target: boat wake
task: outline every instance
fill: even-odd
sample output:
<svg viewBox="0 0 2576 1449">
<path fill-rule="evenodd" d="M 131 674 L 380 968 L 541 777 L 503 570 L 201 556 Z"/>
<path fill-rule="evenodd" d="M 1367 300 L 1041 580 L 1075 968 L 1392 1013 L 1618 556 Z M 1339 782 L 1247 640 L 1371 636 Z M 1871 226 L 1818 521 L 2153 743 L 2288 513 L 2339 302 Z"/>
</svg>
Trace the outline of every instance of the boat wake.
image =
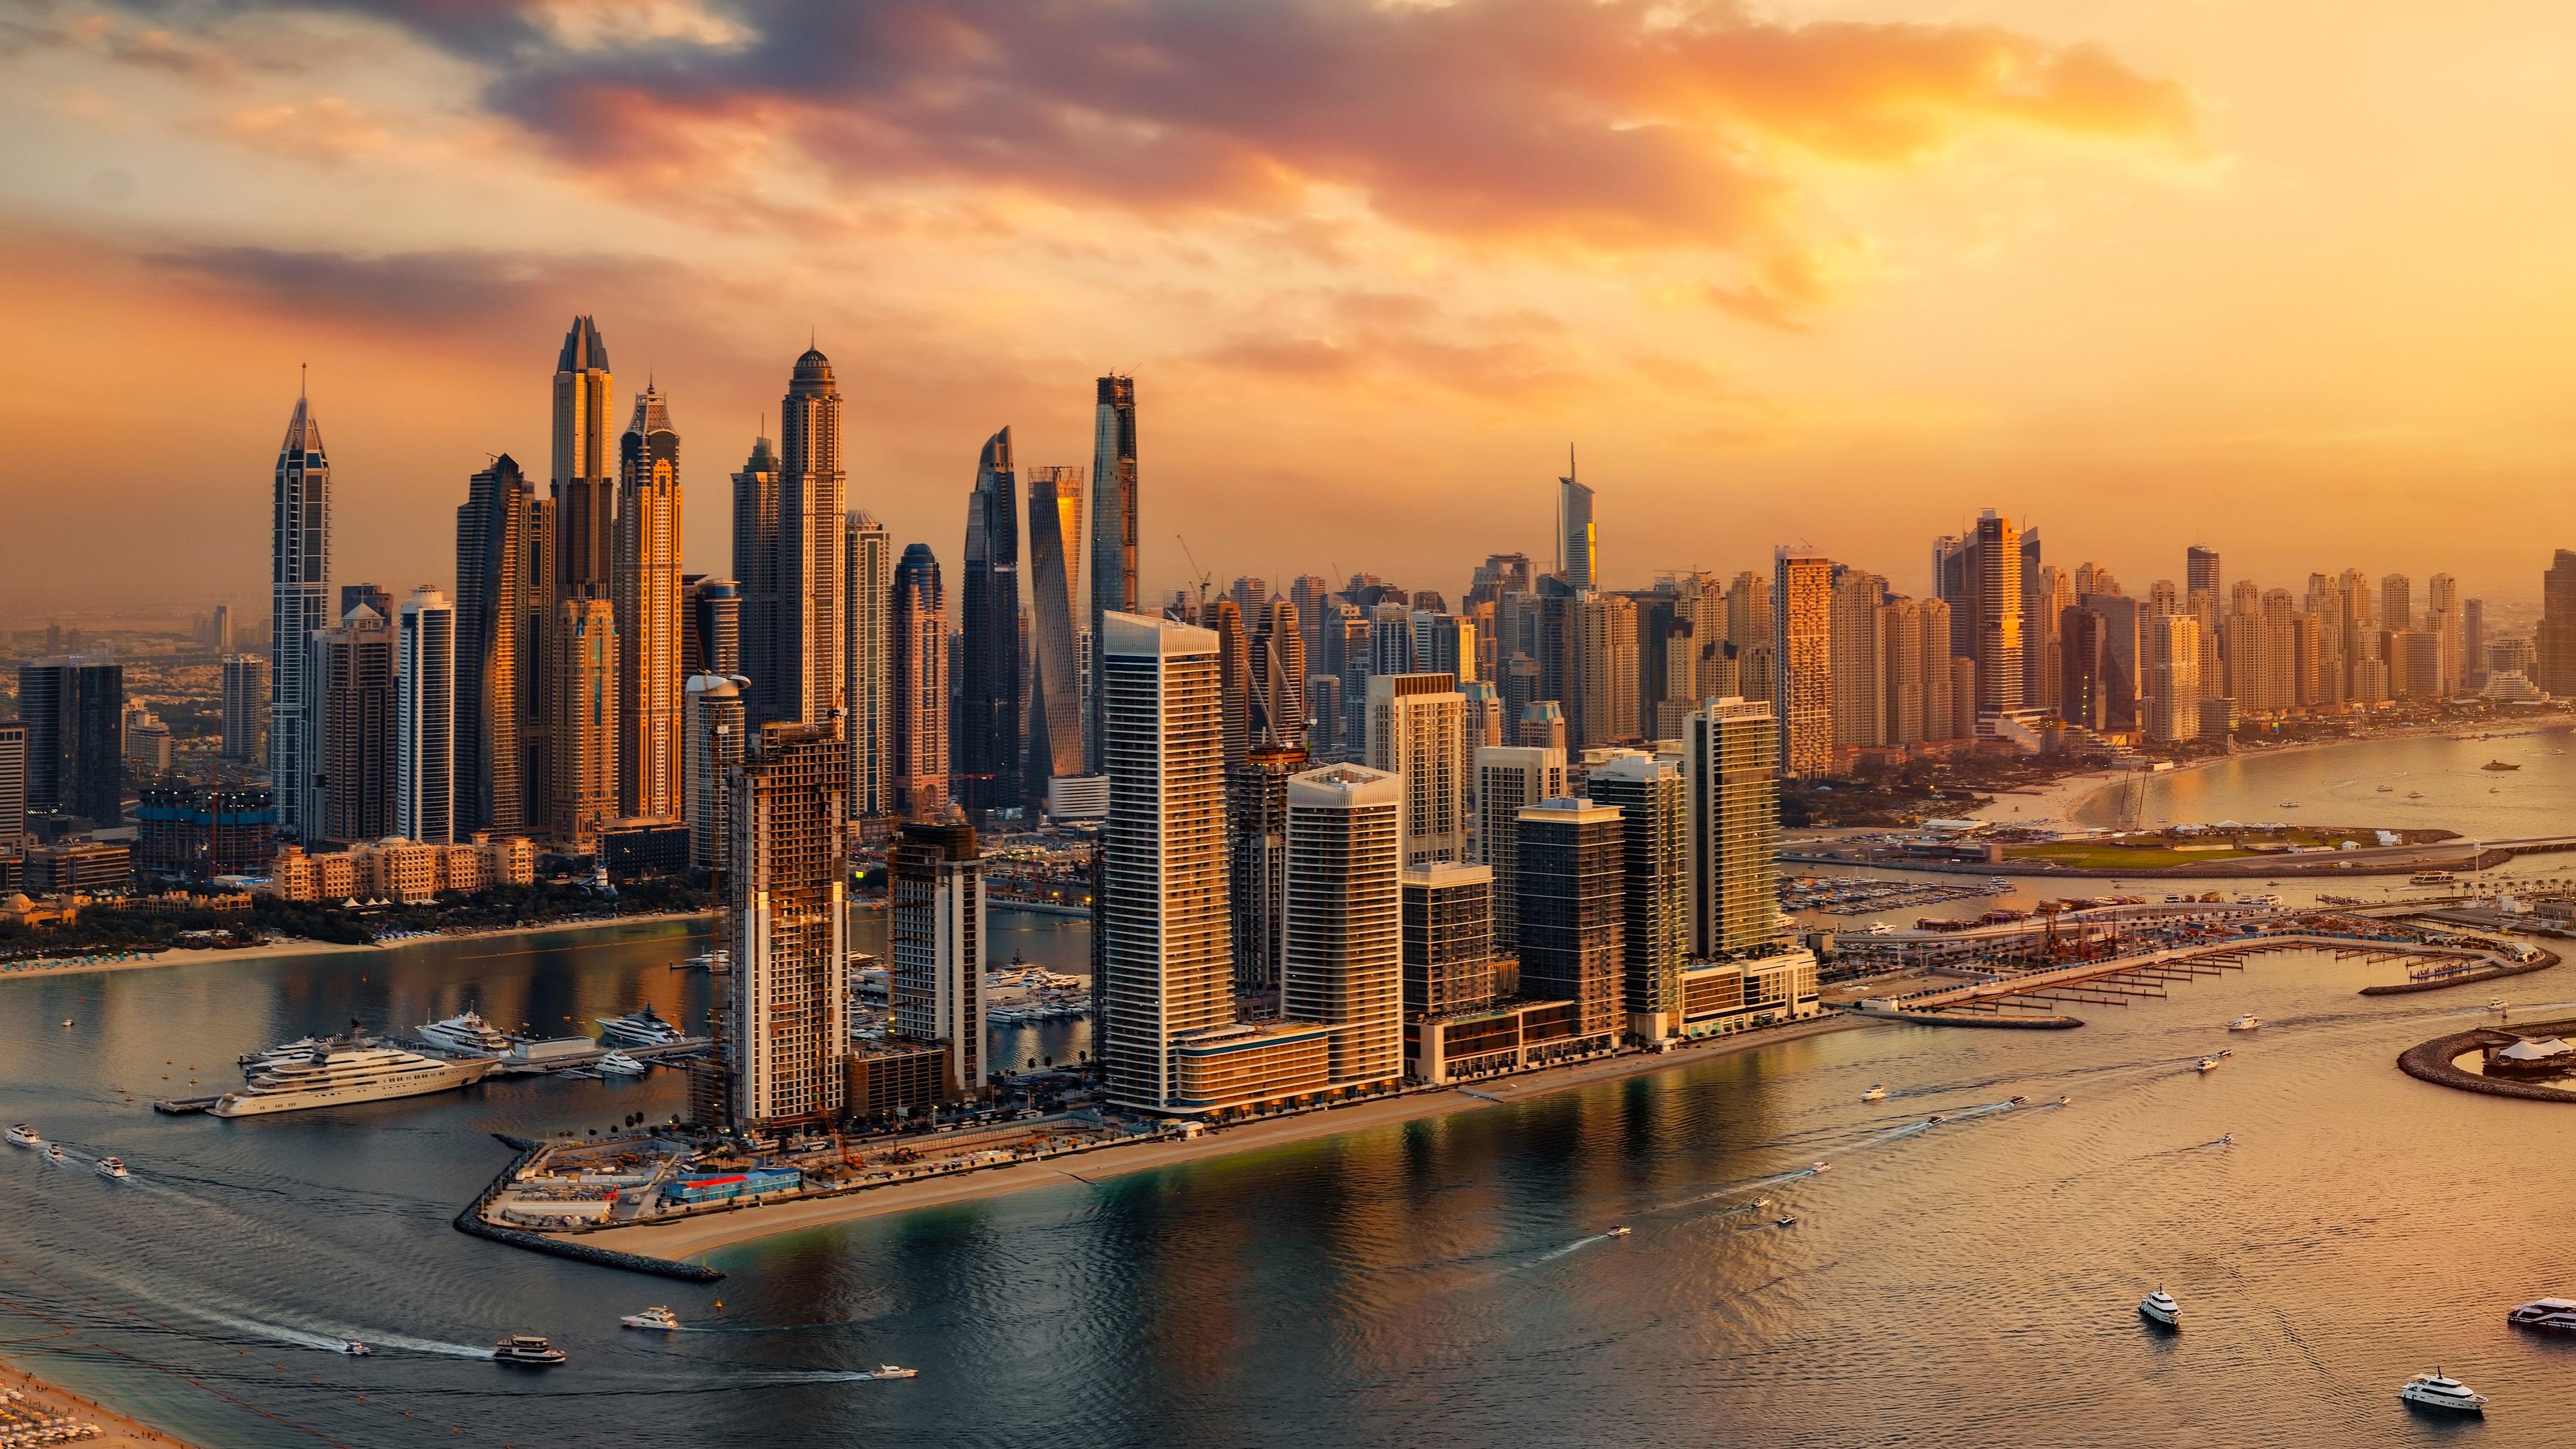
<svg viewBox="0 0 2576 1449">
<path fill-rule="evenodd" d="M 1543 1254 L 1526 1264 L 1520 1266 L 1524 1269 L 1535 1268 L 1551 1261 L 1561 1258 L 1586 1247 L 1610 1241 L 1612 1235 L 1604 1233 L 1584 1237 Z"/>
</svg>

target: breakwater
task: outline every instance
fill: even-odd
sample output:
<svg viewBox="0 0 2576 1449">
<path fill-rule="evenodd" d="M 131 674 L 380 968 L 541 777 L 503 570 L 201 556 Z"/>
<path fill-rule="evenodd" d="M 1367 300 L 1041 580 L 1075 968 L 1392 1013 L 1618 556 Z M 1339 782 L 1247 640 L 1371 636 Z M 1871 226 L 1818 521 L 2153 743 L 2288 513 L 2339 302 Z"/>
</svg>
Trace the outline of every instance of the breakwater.
<svg viewBox="0 0 2576 1449">
<path fill-rule="evenodd" d="M 506 1134 L 492 1133 L 495 1138 L 515 1150 L 513 1157 L 477 1198 L 458 1213 L 452 1225 L 462 1233 L 538 1253 L 616 1269 L 695 1282 L 712 1282 L 725 1278 L 725 1273 L 703 1266 L 601 1248 L 492 1224 L 481 1216 L 486 1205 L 543 1144 Z"/>
</svg>

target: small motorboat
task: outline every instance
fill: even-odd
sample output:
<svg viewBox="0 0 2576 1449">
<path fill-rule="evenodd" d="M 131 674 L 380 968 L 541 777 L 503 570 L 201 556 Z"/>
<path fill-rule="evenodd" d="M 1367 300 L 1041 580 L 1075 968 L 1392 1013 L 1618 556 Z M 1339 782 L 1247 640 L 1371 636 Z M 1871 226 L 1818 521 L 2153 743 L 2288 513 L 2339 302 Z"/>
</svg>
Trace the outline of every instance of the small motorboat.
<svg viewBox="0 0 2576 1449">
<path fill-rule="evenodd" d="M 2409 1379 L 2399 1390 L 2399 1398 L 2409 1403 L 2429 1408 L 2481 1415 L 2488 1396 L 2472 1392 L 2462 1383 L 2437 1370 L 2430 1374 L 2419 1374 Z"/>
<path fill-rule="evenodd" d="M 1800 1219 L 1793 1215 L 1787 1215 L 1775 1219 L 1775 1226 L 1784 1228 L 1796 1225 Z"/>
<path fill-rule="evenodd" d="M 881 1364 L 866 1377 L 877 1380 L 906 1379 L 918 1377 L 919 1370 L 889 1364 Z"/>
<path fill-rule="evenodd" d="M 2232 1058 L 2233 1054 L 2232 1049 L 2223 1049 L 2216 1054 L 2218 1059 L 2223 1061 Z"/>
<path fill-rule="evenodd" d="M 2233 1133 L 2224 1133 L 2220 1138 L 2215 1140 L 2213 1145 L 2224 1146 L 2230 1146 L 2234 1145 Z"/>
<path fill-rule="evenodd" d="M 1864 1094 L 1861 1100 L 1865 1102 L 1874 1102 L 1884 1100 L 1888 1095 L 1883 1085 L 1874 1083 Z"/>
<path fill-rule="evenodd" d="M 2257 1030 L 2264 1024 L 2254 1013 L 2246 1013 L 2229 1024 L 2228 1031 L 2250 1031 Z"/>
<path fill-rule="evenodd" d="M 2016 1095 L 2008 1099 L 2007 1105 L 2016 1107 L 2026 1105 L 2030 1099 L 2025 1095 Z"/>
<path fill-rule="evenodd" d="M 1945 1114 L 1933 1114 L 1925 1120 L 1924 1125 L 1928 1126 L 1937 1125 L 1948 1120 Z"/>
<path fill-rule="evenodd" d="M 10 1145 L 25 1147 L 34 1147 L 42 1145 L 43 1140 L 37 1130 L 28 1124 L 20 1123 L 8 1128 L 4 1136 Z"/>
<path fill-rule="evenodd" d="M 95 1165 L 95 1169 L 100 1175 L 114 1179 L 125 1179 L 131 1175 L 119 1156 L 107 1156 L 99 1159 Z"/>
<path fill-rule="evenodd" d="M 2179 1308 L 2177 1302 L 2160 1284 L 2158 1289 L 2140 1301 L 2138 1310 L 2142 1317 L 2162 1327 L 2178 1329 L 2180 1325 Z"/>
<path fill-rule="evenodd" d="M 67 1160 L 60 1143 L 48 1143 L 46 1149 L 46 1157 L 49 1162 L 60 1164 Z"/>
<path fill-rule="evenodd" d="M 649 1074 L 650 1066 L 646 1063 L 622 1052 L 610 1051 L 595 1064 L 600 1074 L 635 1077 Z"/>
<path fill-rule="evenodd" d="M 2199 1059 L 2196 1065 L 2196 1070 L 2204 1074 L 2214 1071 L 2220 1064 L 2220 1058 L 2206 1056 Z"/>
<path fill-rule="evenodd" d="M 60 1024 L 65 1028 L 70 1028 L 74 1027 L 75 1023 L 74 1019 L 66 1019 Z"/>
<path fill-rule="evenodd" d="M 1631 1235 L 1632 1228 L 1625 1225 L 1618 1225 L 1608 1229 L 1605 1235 L 1609 1237 L 1623 1237 Z"/>
<path fill-rule="evenodd" d="M 348 1356 L 372 1356 L 374 1352 L 371 1347 L 361 1341 L 350 1340 L 343 1344 L 341 1351 Z"/>
<path fill-rule="evenodd" d="M 2487 1005 L 2487 1009 L 2491 1011 L 2502 1012 L 2508 1009 L 2507 1004 L 2502 998 L 2492 998 Z"/>
<path fill-rule="evenodd" d="M 549 1367 L 565 1363 L 567 1355 L 553 1346 L 545 1337 L 534 1335 L 514 1335 L 498 1342 L 492 1358 L 498 1363 L 535 1367 Z"/>
<path fill-rule="evenodd" d="M 2576 1333 L 2576 1300 L 2545 1298 L 2514 1307 L 2508 1314 L 2508 1323 L 2512 1326 L 2545 1332 Z"/>
<path fill-rule="evenodd" d="M 2071 1104 L 2071 1097 L 2067 1095 L 2062 1094 L 2057 1100 L 2057 1105 L 2063 1106 Z"/>
<path fill-rule="evenodd" d="M 655 1305 L 621 1319 L 622 1326 L 629 1328 L 670 1332 L 677 1332 L 682 1327 L 670 1307 Z"/>
<path fill-rule="evenodd" d="M 1819 1160 L 1812 1165 L 1811 1172 L 1820 1173 L 1830 1170 L 1831 1164 L 1829 1160 Z"/>
<path fill-rule="evenodd" d="M 2375 788 L 2377 793 L 2393 793 L 2395 787 L 2385 784 L 2381 784 Z"/>
</svg>

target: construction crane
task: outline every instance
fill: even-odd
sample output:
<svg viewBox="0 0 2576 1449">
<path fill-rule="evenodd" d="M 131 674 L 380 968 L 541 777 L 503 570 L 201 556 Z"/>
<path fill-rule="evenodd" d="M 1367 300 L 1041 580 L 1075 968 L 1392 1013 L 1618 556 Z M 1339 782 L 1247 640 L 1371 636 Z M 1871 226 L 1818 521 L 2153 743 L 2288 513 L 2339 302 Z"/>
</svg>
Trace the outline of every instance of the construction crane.
<svg viewBox="0 0 2576 1449">
<path fill-rule="evenodd" d="M 1207 619 L 1207 602 L 1213 576 L 1199 565 L 1184 536 L 1176 534 L 1175 538 L 1180 542 L 1192 570 L 1196 573 L 1198 588 L 1198 601 L 1196 618 L 1192 621 L 1205 627 Z"/>
</svg>

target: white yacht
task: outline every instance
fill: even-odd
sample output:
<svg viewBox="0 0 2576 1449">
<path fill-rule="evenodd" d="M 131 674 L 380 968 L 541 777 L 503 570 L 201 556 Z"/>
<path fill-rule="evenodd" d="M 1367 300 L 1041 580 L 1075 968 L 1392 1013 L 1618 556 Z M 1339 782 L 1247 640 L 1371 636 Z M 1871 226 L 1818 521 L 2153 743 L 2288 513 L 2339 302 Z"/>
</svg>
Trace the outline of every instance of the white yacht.
<svg viewBox="0 0 2576 1449">
<path fill-rule="evenodd" d="M 2545 1298 L 2513 1308 L 2508 1315 L 2508 1323 L 2513 1326 L 2546 1332 L 2576 1333 L 2576 1300 Z"/>
<path fill-rule="evenodd" d="M 490 1059 L 440 1060 L 365 1039 L 331 1041 L 300 1059 L 281 1060 L 256 1070 L 242 1089 L 225 1095 L 209 1110 L 216 1116 L 230 1118 L 401 1098 L 447 1090 L 480 1082 L 498 1063 Z"/>
<path fill-rule="evenodd" d="M 33 1147 L 41 1145 L 43 1140 L 37 1130 L 28 1124 L 21 1123 L 11 1126 L 5 1134 L 6 1139 L 12 1146 Z"/>
<path fill-rule="evenodd" d="M 104 1156 L 96 1162 L 95 1169 L 100 1175 L 115 1179 L 126 1179 L 131 1175 L 120 1157 L 112 1156 Z"/>
<path fill-rule="evenodd" d="M 654 1047 L 674 1044 L 686 1040 L 686 1033 L 657 1014 L 654 1007 L 648 1003 L 639 1011 L 616 1018 L 596 1018 L 595 1022 L 601 1029 L 601 1044 L 611 1047 L 635 1046 Z"/>
<path fill-rule="evenodd" d="M 566 1354 L 553 1346 L 545 1337 L 534 1335 L 515 1335 L 499 1342 L 492 1356 L 496 1362 L 535 1367 L 549 1367 L 566 1362 Z"/>
<path fill-rule="evenodd" d="M 2206 1056 L 2199 1059 L 2196 1064 L 2196 1070 L 2203 1074 L 2215 1071 L 2220 1064 L 2220 1058 Z"/>
<path fill-rule="evenodd" d="M 471 1009 L 459 1015 L 439 1022 L 422 1025 L 419 1029 L 422 1038 L 438 1047 L 469 1053 L 501 1055 L 512 1050 L 515 1041 Z"/>
<path fill-rule="evenodd" d="M 596 1064 L 597 1070 L 603 1074 L 621 1076 L 642 1076 L 649 1073 L 650 1068 L 647 1063 L 619 1051 L 609 1051 Z"/>
<path fill-rule="evenodd" d="M 2139 1302 L 2139 1313 L 2150 1321 L 2165 1327 L 2178 1329 L 2180 1325 L 2179 1307 L 2176 1301 L 2161 1286 Z"/>
<path fill-rule="evenodd" d="M 1873 1083 L 1871 1087 L 1865 1092 L 1862 1098 L 1863 1102 L 1875 1102 L 1884 1100 L 1888 1094 L 1882 1084 Z"/>
<path fill-rule="evenodd" d="M 2409 1379 L 2397 1392 L 2402 1400 L 2426 1407 L 2481 1415 L 2488 1396 L 2471 1392 L 2464 1384 L 2443 1374 L 2437 1369 L 2434 1373 L 2417 1375 Z"/>
<path fill-rule="evenodd" d="M 2251 1031 L 2259 1029 L 2263 1024 L 2259 1017 L 2252 1013 L 2246 1013 L 2229 1024 L 2228 1031 Z"/>
<path fill-rule="evenodd" d="M 299 1040 L 259 1051 L 243 1054 L 238 1059 L 238 1063 L 246 1072 L 269 1061 L 292 1056 L 307 1055 L 314 1049 L 325 1044 L 322 1039 L 308 1036 Z"/>
<path fill-rule="evenodd" d="M 46 1161 L 55 1164 L 63 1164 L 67 1159 L 60 1143 L 50 1143 L 45 1146 Z"/>
<path fill-rule="evenodd" d="M 880 1364 L 873 1372 L 866 1375 L 867 1378 L 878 1380 L 899 1379 L 908 1379 L 918 1376 L 918 1370 L 889 1364 Z"/>
<path fill-rule="evenodd" d="M 670 1332 L 677 1332 L 682 1327 L 670 1307 L 657 1305 L 649 1307 L 635 1314 L 625 1316 L 621 1320 L 622 1327 Z"/>
<path fill-rule="evenodd" d="M 361 1341 L 349 1340 L 344 1345 L 341 1351 L 347 1356 L 372 1356 L 374 1351 L 370 1346 Z"/>
</svg>

